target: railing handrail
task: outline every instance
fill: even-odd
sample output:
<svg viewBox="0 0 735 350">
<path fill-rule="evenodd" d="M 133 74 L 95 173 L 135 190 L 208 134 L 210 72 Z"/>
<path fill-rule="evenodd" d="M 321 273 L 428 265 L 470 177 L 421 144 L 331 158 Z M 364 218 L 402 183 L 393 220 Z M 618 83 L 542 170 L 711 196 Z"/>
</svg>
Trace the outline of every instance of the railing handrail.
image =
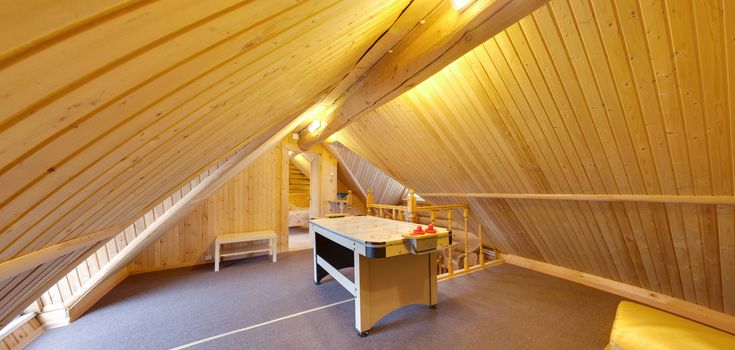
<svg viewBox="0 0 735 350">
<path fill-rule="evenodd" d="M 379 204 L 374 203 L 373 190 L 369 189 L 367 192 L 366 204 L 367 214 L 371 215 L 371 210 L 376 210 L 379 217 L 390 216 L 393 220 L 397 217 L 402 220 L 413 222 L 418 221 L 418 212 L 430 212 L 431 224 L 436 224 L 436 212 L 441 211 L 446 211 L 449 231 L 452 232 L 453 213 L 454 209 L 462 209 L 462 214 L 464 238 L 464 265 L 460 273 L 470 272 L 469 257 L 469 231 L 468 219 L 470 208 L 468 204 L 464 203 L 440 205 L 430 205 L 418 206 L 416 202 L 416 197 L 415 190 L 409 188 L 406 206 L 397 205 Z M 452 249 L 451 247 L 446 250 L 446 256 L 449 261 L 446 266 L 448 271 L 447 274 L 450 277 L 454 275 L 452 256 Z M 479 243 L 479 266 L 485 265 L 482 249 L 482 229 L 479 225 L 478 239 Z M 384 213 L 387 209 L 388 213 Z"/>
<path fill-rule="evenodd" d="M 371 204 L 370 208 L 381 209 L 388 209 L 393 210 L 393 209 L 397 210 L 408 211 L 408 207 L 406 206 L 393 205 L 381 204 Z"/>
<path fill-rule="evenodd" d="M 416 211 L 434 211 L 452 209 L 469 209 L 469 206 L 466 204 L 450 204 L 446 205 L 438 205 L 418 206 L 416 207 Z"/>
</svg>

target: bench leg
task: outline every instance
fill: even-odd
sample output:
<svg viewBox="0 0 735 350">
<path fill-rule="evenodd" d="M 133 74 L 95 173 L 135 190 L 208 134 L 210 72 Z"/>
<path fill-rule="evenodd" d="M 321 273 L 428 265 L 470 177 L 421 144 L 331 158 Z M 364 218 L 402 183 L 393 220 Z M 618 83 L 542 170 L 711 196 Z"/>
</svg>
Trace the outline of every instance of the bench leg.
<svg viewBox="0 0 735 350">
<path fill-rule="evenodd" d="M 215 242 L 214 266 L 214 270 L 215 272 L 219 271 L 220 259 L 220 244 L 216 243 Z"/>
<path fill-rule="evenodd" d="M 277 260 L 277 252 L 276 241 L 275 239 L 271 239 L 271 248 L 272 262 L 276 262 Z"/>
</svg>

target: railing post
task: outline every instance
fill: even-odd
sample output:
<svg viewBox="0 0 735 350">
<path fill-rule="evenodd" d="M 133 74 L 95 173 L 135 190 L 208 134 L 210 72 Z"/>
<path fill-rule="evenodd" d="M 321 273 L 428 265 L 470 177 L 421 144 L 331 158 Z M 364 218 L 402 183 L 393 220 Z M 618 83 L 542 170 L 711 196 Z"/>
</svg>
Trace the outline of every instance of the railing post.
<svg viewBox="0 0 735 350">
<path fill-rule="evenodd" d="M 430 221 L 432 225 L 436 225 L 436 213 L 433 209 L 430 213 Z"/>
<path fill-rule="evenodd" d="M 352 205 L 353 204 L 352 191 L 348 189 L 346 200 L 347 210 L 348 210 L 348 214 L 351 215 L 353 214 Z"/>
<path fill-rule="evenodd" d="M 370 215 L 372 209 L 373 203 L 373 190 L 368 188 L 366 202 L 366 206 L 367 214 Z"/>
<path fill-rule="evenodd" d="M 447 251 L 448 260 L 448 276 L 452 276 L 454 272 L 452 254 L 453 246 L 454 245 L 450 244 Z M 447 213 L 448 227 L 449 234 L 450 238 L 450 242 L 452 239 L 452 209 L 450 208 Z"/>
<path fill-rule="evenodd" d="M 469 270 L 469 244 L 468 223 L 468 219 L 469 209 L 465 208 L 464 210 L 463 208 L 464 229 L 465 249 L 464 270 L 467 271 Z"/>
<path fill-rule="evenodd" d="M 416 222 L 417 216 L 416 209 L 417 205 L 415 195 L 415 190 L 413 189 L 409 189 L 409 195 L 407 205 L 408 206 L 409 218 L 410 222 Z"/>
<path fill-rule="evenodd" d="M 479 251 L 479 262 L 480 266 L 484 266 L 484 256 L 482 234 L 482 223 L 478 224 L 478 231 Z"/>
</svg>

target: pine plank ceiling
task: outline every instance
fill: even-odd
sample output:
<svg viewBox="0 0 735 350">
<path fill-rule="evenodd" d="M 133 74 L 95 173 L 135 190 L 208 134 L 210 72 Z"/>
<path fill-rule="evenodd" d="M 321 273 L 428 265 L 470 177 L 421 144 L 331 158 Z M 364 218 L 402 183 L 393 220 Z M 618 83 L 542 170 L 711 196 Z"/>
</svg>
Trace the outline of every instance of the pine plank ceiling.
<svg viewBox="0 0 735 350">
<path fill-rule="evenodd" d="M 735 2 L 716 0 L 635 1 L 631 0 L 554 0 L 478 47 L 415 88 L 351 123 L 336 135 L 337 140 L 417 192 L 482 192 L 491 193 L 733 195 L 735 80 Z M 735 315 L 735 216 L 731 205 L 714 205 L 483 199 L 470 199 L 473 217 L 483 224 L 491 242 L 503 251 L 639 286 Z M 438 197 L 437 202 L 466 201 Z"/>
<path fill-rule="evenodd" d="M 381 170 L 340 143 L 336 142 L 329 145 L 345 168 L 345 171 L 351 172 L 354 176 L 356 182 L 367 195 L 367 190 L 373 190 L 373 196 L 375 203 L 396 205 L 400 203 L 406 187 L 381 171 Z"/>
<path fill-rule="evenodd" d="M 290 121 L 348 74 L 371 45 L 390 27 L 410 1 L 342 0 L 297 1 L 293 0 L 246 1 L 232 0 L 98 1 L 58 0 L 52 1 L 0 1 L 0 194 L 0 263 L 77 237 L 131 222 L 168 194 L 234 150 Z M 37 286 L 59 270 L 38 268 L 0 283 L 4 296 L 28 293 L 27 286 Z M 11 311 L 2 310 L 0 325 L 13 316 Z M 88 249 L 67 255 L 69 262 Z"/>
</svg>

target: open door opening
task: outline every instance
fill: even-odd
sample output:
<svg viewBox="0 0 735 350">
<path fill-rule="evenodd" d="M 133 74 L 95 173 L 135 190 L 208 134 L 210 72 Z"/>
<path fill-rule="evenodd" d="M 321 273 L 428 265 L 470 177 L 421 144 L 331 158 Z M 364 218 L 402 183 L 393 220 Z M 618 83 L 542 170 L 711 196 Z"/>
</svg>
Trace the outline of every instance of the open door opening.
<svg viewBox="0 0 735 350">
<path fill-rule="evenodd" d="M 305 152 L 289 158 L 288 185 L 288 199 L 289 209 L 288 213 L 289 247 L 289 251 L 293 251 L 307 249 L 311 249 L 312 245 L 312 241 L 309 237 L 308 224 L 308 219 L 319 216 L 318 187 L 318 155 L 313 153 Z"/>
</svg>

